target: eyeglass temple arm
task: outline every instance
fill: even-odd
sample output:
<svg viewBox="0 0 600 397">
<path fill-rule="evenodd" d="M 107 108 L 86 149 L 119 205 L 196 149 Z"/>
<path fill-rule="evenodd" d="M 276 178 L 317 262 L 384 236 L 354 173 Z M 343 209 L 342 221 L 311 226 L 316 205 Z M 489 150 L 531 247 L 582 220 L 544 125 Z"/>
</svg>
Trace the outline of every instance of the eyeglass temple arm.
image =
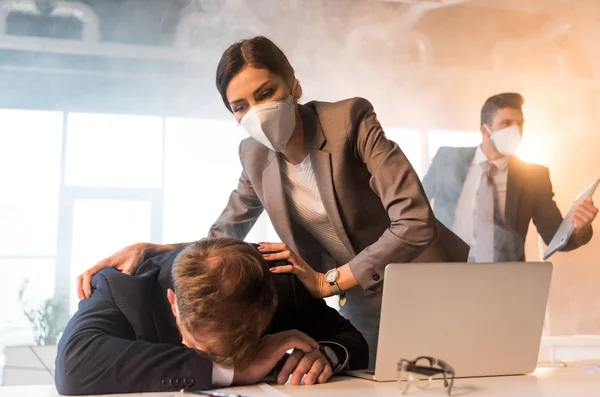
<svg viewBox="0 0 600 397">
<path fill-rule="evenodd" d="M 447 392 L 450 397 L 454 381 L 455 372 L 452 366 L 444 361 L 433 357 L 426 356 L 422 356 L 415 359 L 415 363 L 420 359 L 425 359 L 429 361 L 431 366 L 436 365 L 442 369 L 444 378 L 444 385 L 448 388 Z M 447 372 L 450 376 L 449 383 L 446 376 Z"/>
<path fill-rule="evenodd" d="M 454 374 L 454 368 L 449 364 L 442 360 L 438 359 L 437 360 L 437 365 L 441 368 L 450 373 Z"/>
<path fill-rule="evenodd" d="M 454 370 L 452 366 L 444 361 L 443 360 L 428 356 L 420 356 L 415 359 L 414 362 L 415 363 L 420 360 L 424 359 L 428 360 L 431 366 L 437 365 L 445 371 L 454 374 Z"/>
</svg>

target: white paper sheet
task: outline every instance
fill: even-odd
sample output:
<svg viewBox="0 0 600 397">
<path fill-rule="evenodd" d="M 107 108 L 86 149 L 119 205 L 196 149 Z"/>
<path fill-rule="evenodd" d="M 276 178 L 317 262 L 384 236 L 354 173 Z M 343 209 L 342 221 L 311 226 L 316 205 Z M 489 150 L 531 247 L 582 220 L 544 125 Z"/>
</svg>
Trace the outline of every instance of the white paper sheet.
<svg viewBox="0 0 600 397">
<path fill-rule="evenodd" d="M 249 386 L 233 387 L 213 390 L 223 393 L 240 395 L 246 397 L 287 397 L 288 395 L 277 390 L 266 383 L 262 383 L 257 385 Z M 187 393 L 183 393 L 186 395 L 192 395 Z"/>
</svg>

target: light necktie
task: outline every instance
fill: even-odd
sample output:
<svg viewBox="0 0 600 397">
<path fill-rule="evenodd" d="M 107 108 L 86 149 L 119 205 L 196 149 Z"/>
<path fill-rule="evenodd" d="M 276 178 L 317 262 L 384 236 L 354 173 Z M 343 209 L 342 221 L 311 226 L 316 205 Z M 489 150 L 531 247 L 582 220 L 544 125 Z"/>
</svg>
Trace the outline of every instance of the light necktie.
<svg viewBox="0 0 600 397">
<path fill-rule="evenodd" d="M 494 252 L 494 234 L 496 201 L 494 185 L 492 175 L 496 168 L 492 163 L 486 161 L 480 164 L 482 168 L 482 173 L 479 185 L 476 193 L 474 213 L 474 223 L 473 227 L 475 243 L 475 253 L 474 258 L 476 262 L 493 262 L 495 257 Z"/>
</svg>

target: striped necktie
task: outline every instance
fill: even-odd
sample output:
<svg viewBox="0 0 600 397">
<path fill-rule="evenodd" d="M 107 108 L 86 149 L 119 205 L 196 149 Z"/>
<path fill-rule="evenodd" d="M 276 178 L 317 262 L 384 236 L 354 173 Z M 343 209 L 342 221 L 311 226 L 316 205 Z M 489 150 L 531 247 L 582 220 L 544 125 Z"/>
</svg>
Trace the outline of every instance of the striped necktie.
<svg viewBox="0 0 600 397">
<path fill-rule="evenodd" d="M 495 257 L 494 252 L 494 230 L 497 206 L 497 202 L 492 175 L 497 167 L 488 161 L 479 164 L 482 168 L 482 173 L 479 185 L 476 193 L 474 213 L 474 223 L 473 227 L 475 242 L 475 249 L 474 258 L 476 262 L 493 262 Z"/>
</svg>

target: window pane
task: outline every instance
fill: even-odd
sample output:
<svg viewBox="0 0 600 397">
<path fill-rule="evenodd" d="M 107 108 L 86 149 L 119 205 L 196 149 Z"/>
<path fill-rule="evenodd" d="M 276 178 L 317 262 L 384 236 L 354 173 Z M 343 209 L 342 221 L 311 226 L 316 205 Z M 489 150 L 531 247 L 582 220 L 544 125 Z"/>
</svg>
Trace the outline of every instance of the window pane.
<svg viewBox="0 0 600 397">
<path fill-rule="evenodd" d="M 61 158 L 61 146 L 63 122 L 62 113 L 52 112 L 8 110 L 1 109 L 0 114 L 0 183 L 2 194 L 0 194 L 0 255 L 55 255 Z"/>
<path fill-rule="evenodd" d="M 27 282 L 23 297 L 26 309 L 36 309 L 42 304 L 44 300 L 54 297 L 55 273 L 55 260 L 48 260 L 1 259 L 0 264 L 0 280 L 2 280 L 2 288 L 0 288 L 0 300 L 2 304 L 0 310 L 0 353 L 4 351 L 4 346 L 29 345 L 34 343 L 33 331 L 30 323 L 24 314 L 24 308 L 19 299 L 19 292 L 22 286 Z"/>
<path fill-rule="evenodd" d="M 76 200 L 74 204 L 73 221 L 73 234 L 71 258 L 71 285 L 69 293 L 70 297 L 70 306 L 72 313 L 76 310 L 78 302 L 75 278 L 83 271 L 87 269 L 102 259 L 112 254 L 125 246 L 138 241 L 148 241 L 150 237 L 151 206 L 149 201 L 124 200 Z"/>
<path fill-rule="evenodd" d="M 429 160 L 431 161 L 440 147 L 473 147 L 478 146 L 481 142 L 481 132 L 465 131 L 451 131 L 443 130 L 441 131 L 431 131 L 428 133 L 429 145 Z"/>
<path fill-rule="evenodd" d="M 281 240 L 277 234 L 271 223 L 267 213 L 264 211 L 259 218 L 253 228 L 247 236 L 245 240 L 246 241 L 254 243 L 263 242 L 281 242 Z"/>
<path fill-rule="evenodd" d="M 176 242 L 196 240 L 206 236 L 211 226 L 216 220 L 226 205 L 231 191 L 235 189 L 242 170 L 238 154 L 239 143 L 248 136 L 243 129 L 231 121 L 199 119 L 168 119 L 166 123 L 166 149 L 164 242 Z M 258 241 L 272 238 L 270 224 L 266 217 L 258 221 L 248 240 Z"/>
<path fill-rule="evenodd" d="M 90 114 L 75 114 L 68 114 L 68 126 L 65 183 L 69 186 L 140 187 L 162 187 L 162 119 L 157 117 L 122 115 Z"/>
<path fill-rule="evenodd" d="M 419 131 L 412 129 L 390 128 L 384 128 L 387 138 L 397 143 L 419 176 L 422 177 L 422 152 L 421 135 Z"/>
<path fill-rule="evenodd" d="M 546 131 L 543 132 L 527 130 L 527 133 L 523 135 L 522 140 L 516 153 L 517 157 L 524 161 L 542 165 L 549 167 L 549 158 L 551 158 L 549 147 L 548 137 L 554 137 L 559 135 L 557 134 Z"/>
</svg>

